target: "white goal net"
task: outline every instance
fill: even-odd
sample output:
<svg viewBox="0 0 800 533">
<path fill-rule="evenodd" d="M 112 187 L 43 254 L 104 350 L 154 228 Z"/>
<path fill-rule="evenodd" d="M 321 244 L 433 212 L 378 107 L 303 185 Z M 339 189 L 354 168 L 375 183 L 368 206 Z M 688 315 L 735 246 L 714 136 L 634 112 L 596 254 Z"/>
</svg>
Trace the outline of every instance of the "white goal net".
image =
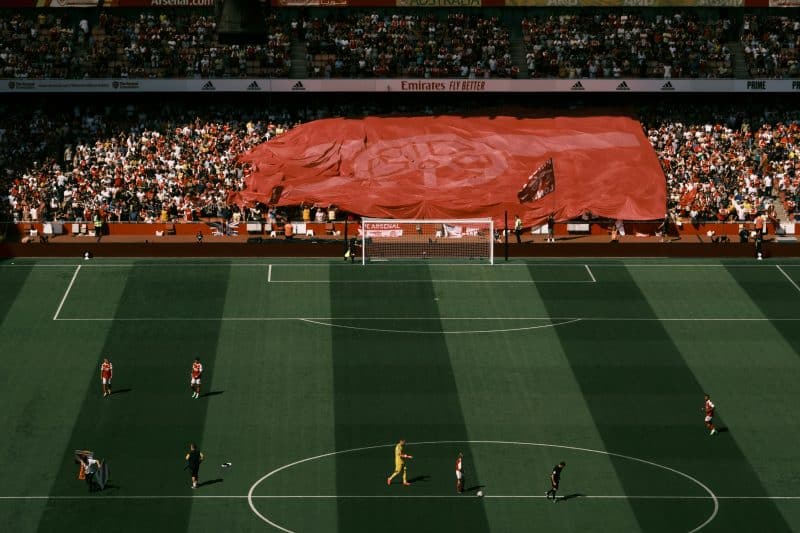
<svg viewBox="0 0 800 533">
<path fill-rule="evenodd" d="M 459 262 L 480 261 L 494 263 L 494 228 L 492 219 L 386 219 L 364 218 L 361 225 L 360 234 L 362 262 L 401 260 L 439 260 Z"/>
</svg>

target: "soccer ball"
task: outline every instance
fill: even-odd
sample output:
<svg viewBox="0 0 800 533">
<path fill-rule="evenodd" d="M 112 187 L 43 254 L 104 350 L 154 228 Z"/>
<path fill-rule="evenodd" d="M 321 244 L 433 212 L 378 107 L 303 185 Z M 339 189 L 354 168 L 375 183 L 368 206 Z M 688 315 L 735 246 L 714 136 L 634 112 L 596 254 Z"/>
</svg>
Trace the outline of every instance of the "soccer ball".
<svg viewBox="0 0 800 533">
<path fill-rule="evenodd" d="M 476 494 L 478 497 L 482 497 L 484 495 L 482 490 L 478 490 Z"/>
</svg>

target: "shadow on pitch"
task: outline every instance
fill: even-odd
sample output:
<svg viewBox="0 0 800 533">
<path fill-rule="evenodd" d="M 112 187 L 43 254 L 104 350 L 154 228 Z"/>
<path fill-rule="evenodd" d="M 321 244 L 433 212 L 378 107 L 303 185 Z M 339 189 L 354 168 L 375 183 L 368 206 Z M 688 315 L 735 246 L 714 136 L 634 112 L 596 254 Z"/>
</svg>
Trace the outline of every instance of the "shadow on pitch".
<svg viewBox="0 0 800 533">
<path fill-rule="evenodd" d="M 128 393 L 133 391 L 133 388 L 128 388 L 116 389 L 112 391 L 112 396 Z"/>
<path fill-rule="evenodd" d="M 573 493 L 571 494 L 565 495 L 559 498 L 557 498 L 561 501 L 567 501 L 567 500 L 579 498 L 585 496 L 584 494 L 578 493 Z"/>
<path fill-rule="evenodd" d="M 198 487 L 201 487 L 223 482 L 224 481 L 221 477 L 216 479 L 210 480 L 199 483 L 198 482 Z"/>
<path fill-rule="evenodd" d="M 465 488 L 465 492 L 472 492 L 480 490 L 486 487 L 484 486 L 486 485 L 475 485 Z"/>
<path fill-rule="evenodd" d="M 432 477 L 429 475 L 420 475 L 409 479 L 408 482 L 411 483 L 427 482 Z"/>
<path fill-rule="evenodd" d="M 208 397 L 222 394 L 226 391 L 222 390 L 218 390 L 216 391 L 211 391 L 204 393 L 201 394 L 200 397 Z"/>
</svg>

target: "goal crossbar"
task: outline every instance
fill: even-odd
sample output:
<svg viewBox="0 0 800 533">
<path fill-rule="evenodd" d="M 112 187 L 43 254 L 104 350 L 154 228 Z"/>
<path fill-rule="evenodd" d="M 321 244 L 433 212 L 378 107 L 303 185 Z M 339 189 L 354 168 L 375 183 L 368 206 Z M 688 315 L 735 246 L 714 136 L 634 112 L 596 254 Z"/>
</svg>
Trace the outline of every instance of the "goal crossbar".
<svg viewBox="0 0 800 533">
<path fill-rule="evenodd" d="M 432 260 L 447 262 L 458 262 L 473 261 L 494 263 L 494 224 L 491 218 L 459 219 L 397 219 L 363 218 L 361 223 L 359 239 L 361 244 L 361 253 L 362 265 L 374 261 L 386 261 L 399 260 L 403 261 Z"/>
</svg>

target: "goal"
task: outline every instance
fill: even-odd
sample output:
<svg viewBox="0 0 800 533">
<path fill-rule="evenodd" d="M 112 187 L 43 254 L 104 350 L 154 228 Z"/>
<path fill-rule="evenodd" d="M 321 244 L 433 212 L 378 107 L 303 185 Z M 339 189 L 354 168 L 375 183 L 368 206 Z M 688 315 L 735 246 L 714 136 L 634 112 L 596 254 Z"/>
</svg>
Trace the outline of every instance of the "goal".
<svg viewBox="0 0 800 533">
<path fill-rule="evenodd" d="M 363 218 L 360 233 L 362 262 L 401 260 L 442 260 L 446 262 L 479 261 L 494 264 L 494 227 L 492 219 L 389 219 Z"/>
</svg>

